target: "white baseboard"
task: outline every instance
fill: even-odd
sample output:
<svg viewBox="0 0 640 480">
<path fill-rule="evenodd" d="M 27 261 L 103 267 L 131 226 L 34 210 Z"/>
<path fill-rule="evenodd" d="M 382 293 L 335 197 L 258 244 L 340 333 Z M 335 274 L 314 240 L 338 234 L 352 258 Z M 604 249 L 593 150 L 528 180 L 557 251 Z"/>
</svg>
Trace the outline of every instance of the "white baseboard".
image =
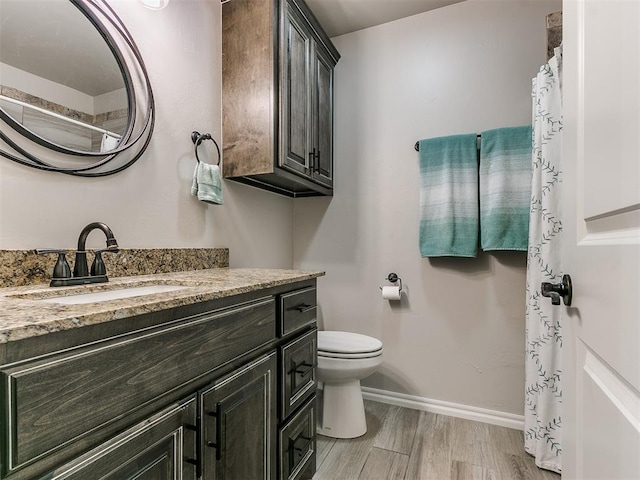
<svg viewBox="0 0 640 480">
<path fill-rule="evenodd" d="M 520 430 L 524 430 L 524 416 L 443 401 L 383 390 L 366 387 L 362 387 L 363 399 L 409 408 L 486 423 Z"/>
</svg>

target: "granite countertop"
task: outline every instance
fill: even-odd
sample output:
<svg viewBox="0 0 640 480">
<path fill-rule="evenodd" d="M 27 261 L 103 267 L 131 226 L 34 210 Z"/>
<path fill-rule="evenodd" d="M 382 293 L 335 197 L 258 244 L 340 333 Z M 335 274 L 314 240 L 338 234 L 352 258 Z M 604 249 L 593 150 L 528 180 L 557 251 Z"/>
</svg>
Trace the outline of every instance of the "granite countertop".
<svg viewBox="0 0 640 480">
<path fill-rule="evenodd" d="M 183 306 L 306 280 L 324 275 L 323 271 L 312 271 L 265 269 L 214 268 L 201 270 L 113 278 L 107 283 L 79 286 L 51 288 L 45 284 L 0 289 L 0 344 L 63 330 L 67 330 L 175 307 Z M 124 288 L 159 284 L 186 287 L 179 290 L 84 304 L 64 304 L 38 301 L 41 299 Z"/>
</svg>

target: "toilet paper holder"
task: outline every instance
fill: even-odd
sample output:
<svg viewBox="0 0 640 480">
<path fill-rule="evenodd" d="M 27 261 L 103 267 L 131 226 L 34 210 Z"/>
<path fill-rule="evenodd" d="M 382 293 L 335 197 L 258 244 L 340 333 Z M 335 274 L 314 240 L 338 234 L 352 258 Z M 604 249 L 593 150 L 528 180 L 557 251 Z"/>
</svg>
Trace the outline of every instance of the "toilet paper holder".
<svg viewBox="0 0 640 480">
<path fill-rule="evenodd" d="M 394 283 L 399 282 L 400 291 L 402 291 L 402 281 L 400 277 L 395 273 L 391 272 L 393 273 L 389 273 L 385 280 L 390 281 L 388 282 Z M 380 288 L 382 291 L 382 285 Z"/>
</svg>

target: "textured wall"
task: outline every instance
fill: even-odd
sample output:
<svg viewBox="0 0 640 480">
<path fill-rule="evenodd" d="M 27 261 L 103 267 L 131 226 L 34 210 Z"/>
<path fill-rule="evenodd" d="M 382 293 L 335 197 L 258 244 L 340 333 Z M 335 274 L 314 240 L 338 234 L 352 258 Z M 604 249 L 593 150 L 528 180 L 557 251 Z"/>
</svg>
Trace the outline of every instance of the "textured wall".
<svg viewBox="0 0 640 480">
<path fill-rule="evenodd" d="M 210 132 L 219 140 L 221 128 L 221 2 L 210 1 L 172 0 L 165 10 L 151 11 L 138 2 L 116 0 L 110 1 L 134 37 L 144 57 L 155 95 L 157 114 L 156 128 L 150 146 L 139 163 L 115 176 L 98 179 L 82 179 L 32 170 L 0 159 L 0 249 L 17 249 L 41 247 L 75 248 L 80 230 L 91 221 L 103 221 L 112 228 L 122 248 L 183 247 L 230 247 L 230 266 L 277 267 L 292 267 L 292 200 L 231 182 L 224 182 L 225 206 L 208 206 L 190 196 L 191 179 L 195 163 L 190 131 Z M 87 247 L 93 248 L 105 245 L 99 233 L 91 233 Z"/>
<path fill-rule="evenodd" d="M 328 275 L 318 280 L 322 322 L 326 329 L 341 329 L 373 335 L 384 342 L 384 367 L 364 382 L 367 386 L 516 414 L 523 414 L 525 254 L 511 252 L 482 254 L 476 259 L 421 259 L 418 247 L 418 158 L 413 146 L 418 139 L 531 123 L 531 79 L 546 60 L 546 15 L 559 9 L 561 1 L 534 1 L 471 0 L 333 39 L 342 55 L 336 74 L 336 194 L 332 200 L 312 198 L 295 202 L 294 263 L 297 268 L 324 268 Z M 378 287 L 392 270 L 402 277 L 408 295 L 398 306 L 382 300 Z"/>
</svg>

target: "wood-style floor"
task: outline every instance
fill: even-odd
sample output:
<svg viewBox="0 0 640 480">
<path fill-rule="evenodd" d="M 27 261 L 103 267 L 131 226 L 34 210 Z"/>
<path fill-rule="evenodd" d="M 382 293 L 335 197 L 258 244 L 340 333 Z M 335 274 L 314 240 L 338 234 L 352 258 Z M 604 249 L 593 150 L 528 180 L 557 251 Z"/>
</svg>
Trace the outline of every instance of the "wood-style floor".
<svg viewBox="0 0 640 480">
<path fill-rule="evenodd" d="M 313 480 L 480 480 L 560 480 L 560 475 L 536 467 L 532 457 L 524 452 L 522 431 L 369 401 L 365 401 L 368 431 L 363 437 L 347 440 L 335 439 L 318 435 L 317 470 Z"/>
</svg>

